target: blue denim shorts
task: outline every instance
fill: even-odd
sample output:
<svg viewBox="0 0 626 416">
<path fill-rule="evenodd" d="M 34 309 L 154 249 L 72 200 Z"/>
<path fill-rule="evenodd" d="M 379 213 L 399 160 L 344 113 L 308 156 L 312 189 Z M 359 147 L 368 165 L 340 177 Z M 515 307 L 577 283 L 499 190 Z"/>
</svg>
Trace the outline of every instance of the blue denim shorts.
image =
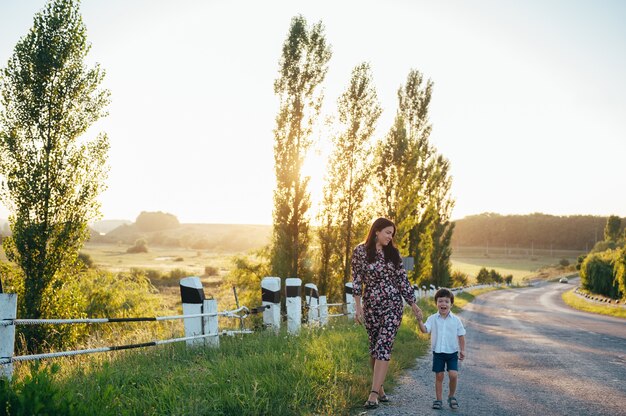
<svg viewBox="0 0 626 416">
<path fill-rule="evenodd" d="M 447 369 L 447 371 L 458 371 L 458 352 L 452 353 L 439 353 L 433 352 L 433 362 L 432 371 L 437 373 L 442 372 Z"/>
</svg>

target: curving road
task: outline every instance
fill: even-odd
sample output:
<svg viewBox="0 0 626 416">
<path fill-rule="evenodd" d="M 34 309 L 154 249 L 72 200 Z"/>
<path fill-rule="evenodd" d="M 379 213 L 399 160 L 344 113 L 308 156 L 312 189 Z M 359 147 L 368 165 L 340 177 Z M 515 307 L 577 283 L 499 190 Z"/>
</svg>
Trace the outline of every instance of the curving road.
<svg viewBox="0 0 626 416">
<path fill-rule="evenodd" d="M 547 283 L 535 287 L 490 292 L 475 298 L 474 302 L 466 306 L 461 316 L 467 329 L 467 358 L 461 365 L 457 394 L 461 407 L 454 412 L 444 405 L 444 410 L 432 410 L 430 406 L 434 397 L 434 376 L 430 370 L 431 360 L 430 355 L 419 359 L 416 367 L 405 374 L 390 395 L 394 402 L 365 414 L 394 416 L 415 415 L 542 415 L 626 415 L 626 320 L 581 312 L 569 308 L 561 299 L 562 292 L 572 288 L 572 284 Z M 447 379 L 444 388 L 444 399 L 447 395 Z"/>
</svg>

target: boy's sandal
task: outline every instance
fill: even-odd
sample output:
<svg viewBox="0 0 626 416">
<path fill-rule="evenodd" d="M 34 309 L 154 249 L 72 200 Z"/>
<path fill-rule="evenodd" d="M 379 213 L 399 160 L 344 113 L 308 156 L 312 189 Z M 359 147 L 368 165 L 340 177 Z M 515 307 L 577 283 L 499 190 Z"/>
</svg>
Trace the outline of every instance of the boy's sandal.
<svg viewBox="0 0 626 416">
<path fill-rule="evenodd" d="M 442 404 L 443 406 L 442 400 L 434 400 L 432 406 L 433 409 L 437 409 L 438 410 L 442 409 Z"/>
<path fill-rule="evenodd" d="M 369 409 L 373 409 L 378 408 L 379 404 L 378 401 L 373 401 L 367 400 L 364 405 L 364 408 Z M 378 395 L 380 394 L 376 391 L 372 390 L 371 393 L 376 393 L 374 394 Z"/>
<path fill-rule="evenodd" d="M 454 409 L 458 409 L 459 407 L 459 405 L 457 399 L 453 396 L 452 396 L 448 398 L 448 403 L 450 407 L 450 408 Z"/>
<path fill-rule="evenodd" d="M 379 396 L 379 402 L 384 403 L 389 403 L 390 401 L 390 397 L 385 394 L 381 395 L 383 396 Z M 381 387 L 382 389 L 382 386 Z"/>
</svg>

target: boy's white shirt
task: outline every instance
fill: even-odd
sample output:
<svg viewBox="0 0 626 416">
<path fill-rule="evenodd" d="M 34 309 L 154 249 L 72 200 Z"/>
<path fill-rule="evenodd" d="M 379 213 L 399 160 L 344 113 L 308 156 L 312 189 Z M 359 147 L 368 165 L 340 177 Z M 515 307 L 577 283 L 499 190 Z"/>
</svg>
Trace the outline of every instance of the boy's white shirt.
<svg viewBox="0 0 626 416">
<path fill-rule="evenodd" d="M 451 353 L 458 352 L 459 350 L 458 336 L 462 336 L 465 335 L 466 331 L 460 319 L 450 311 L 447 317 L 443 318 L 438 312 L 428 317 L 424 324 L 427 330 L 427 333 L 431 333 L 431 347 L 433 352 L 440 353 Z"/>
</svg>

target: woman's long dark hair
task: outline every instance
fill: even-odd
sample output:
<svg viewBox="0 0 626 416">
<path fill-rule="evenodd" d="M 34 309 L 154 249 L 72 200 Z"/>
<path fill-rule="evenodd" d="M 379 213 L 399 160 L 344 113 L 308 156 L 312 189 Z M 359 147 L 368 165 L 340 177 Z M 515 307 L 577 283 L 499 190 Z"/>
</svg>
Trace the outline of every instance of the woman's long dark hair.
<svg viewBox="0 0 626 416">
<path fill-rule="evenodd" d="M 374 263 L 376 259 L 376 232 L 380 231 L 390 226 L 394 227 L 393 236 L 395 236 L 396 230 L 395 224 L 389 219 L 381 217 L 375 220 L 371 227 L 364 243 L 366 250 L 368 263 Z M 385 262 L 392 262 L 395 266 L 399 266 L 401 263 L 401 258 L 398 250 L 395 246 L 392 239 L 387 246 L 383 246 L 383 251 L 385 259 Z"/>
</svg>

